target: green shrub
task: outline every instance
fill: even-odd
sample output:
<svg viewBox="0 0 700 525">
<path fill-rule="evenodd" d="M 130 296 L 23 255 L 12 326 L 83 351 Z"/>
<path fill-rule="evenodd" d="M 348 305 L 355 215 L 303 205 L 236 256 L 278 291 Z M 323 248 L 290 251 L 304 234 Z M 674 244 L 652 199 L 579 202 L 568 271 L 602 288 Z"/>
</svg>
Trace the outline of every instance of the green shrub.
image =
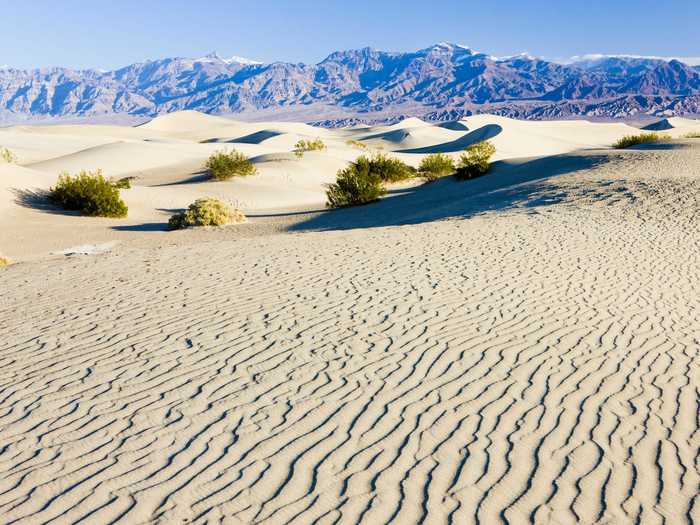
<svg viewBox="0 0 700 525">
<path fill-rule="evenodd" d="M 689 139 L 700 139 L 700 132 L 689 132 L 682 136 L 682 138 Z"/>
<path fill-rule="evenodd" d="M 427 181 L 433 181 L 437 179 L 454 173 L 455 169 L 454 163 L 451 157 L 441 153 L 436 153 L 424 157 L 418 169 L 419 174 Z"/>
<path fill-rule="evenodd" d="M 386 190 L 383 185 L 383 180 L 378 172 L 373 171 L 371 160 L 363 156 L 350 164 L 344 169 L 338 171 L 335 183 L 328 185 L 326 193 L 327 197 L 327 207 L 335 208 L 365 204 L 376 201 L 386 194 Z"/>
<path fill-rule="evenodd" d="M 624 136 L 613 144 L 613 148 L 618 149 L 625 149 L 637 145 L 660 142 L 669 140 L 670 136 L 653 132 L 641 133 L 637 135 L 632 135 Z"/>
<path fill-rule="evenodd" d="M 490 159 L 495 154 L 496 150 L 495 146 L 486 140 L 469 146 L 459 158 L 455 175 L 460 180 L 465 180 L 475 178 L 486 174 L 490 168 Z"/>
<path fill-rule="evenodd" d="M 297 142 L 294 147 L 294 151 L 295 155 L 299 158 L 303 157 L 304 153 L 307 151 L 322 151 L 326 149 L 326 145 L 324 143 L 320 138 L 317 138 L 313 140 L 308 140 L 302 139 Z"/>
<path fill-rule="evenodd" d="M 86 215 L 119 218 L 126 217 L 128 210 L 127 206 L 121 198 L 119 188 L 115 183 L 104 178 L 100 169 L 94 172 L 82 171 L 74 177 L 66 173 L 60 175 L 56 185 L 49 190 L 49 199 L 53 202 L 68 210 L 76 210 Z"/>
<path fill-rule="evenodd" d="M 137 178 L 133 176 L 127 176 L 129 177 L 124 177 L 116 180 L 116 181 L 113 180 L 111 181 L 114 186 L 119 189 L 131 189 L 132 185 L 131 182 Z"/>
<path fill-rule="evenodd" d="M 196 226 L 220 226 L 232 223 L 242 223 L 246 221 L 245 215 L 240 210 L 233 208 L 227 204 L 215 198 L 201 198 L 190 204 L 187 210 L 181 213 L 172 216 L 169 221 L 169 226 L 171 230 L 180 229 Z"/>
<path fill-rule="evenodd" d="M 5 147 L 0 147 L 0 159 L 7 163 L 16 163 L 17 161 L 17 157 L 12 151 Z"/>
<path fill-rule="evenodd" d="M 364 143 L 357 140 L 347 140 L 346 143 L 349 146 L 364 150 L 367 149 L 367 145 Z"/>
<path fill-rule="evenodd" d="M 235 150 L 229 151 L 217 151 L 209 157 L 205 165 L 214 179 L 219 180 L 228 180 L 237 176 L 243 177 L 253 175 L 258 171 L 247 156 Z"/>
<path fill-rule="evenodd" d="M 367 159 L 371 172 L 379 175 L 382 181 L 391 183 L 404 181 L 416 177 L 416 170 L 399 159 L 390 157 L 382 153 L 378 153 Z"/>
</svg>

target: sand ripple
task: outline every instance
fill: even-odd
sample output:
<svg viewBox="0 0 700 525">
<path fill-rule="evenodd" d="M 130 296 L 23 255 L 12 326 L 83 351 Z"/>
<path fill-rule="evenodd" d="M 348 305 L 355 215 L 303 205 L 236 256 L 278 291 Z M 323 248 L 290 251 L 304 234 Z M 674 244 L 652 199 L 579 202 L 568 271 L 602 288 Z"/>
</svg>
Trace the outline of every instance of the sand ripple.
<svg viewBox="0 0 700 525">
<path fill-rule="evenodd" d="M 0 513 L 3 523 L 454 523 L 682 523 L 699 521 L 700 306 L 699 157 L 696 150 L 631 154 L 589 172 L 530 185 L 519 206 L 473 218 L 375 229 L 295 234 L 149 250 L 120 248 L 97 257 L 21 264 L 3 271 L 0 305 Z"/>
</svg>

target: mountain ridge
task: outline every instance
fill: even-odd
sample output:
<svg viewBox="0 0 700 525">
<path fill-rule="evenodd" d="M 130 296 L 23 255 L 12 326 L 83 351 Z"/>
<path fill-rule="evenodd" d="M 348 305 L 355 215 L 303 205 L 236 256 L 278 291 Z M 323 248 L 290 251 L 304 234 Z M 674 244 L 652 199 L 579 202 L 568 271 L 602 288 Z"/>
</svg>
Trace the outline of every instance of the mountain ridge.
<svg viewBox="0 0 700 525">
<path fill-rule="evenodd" d="M 126 115 L 143 119 L 178 110 L 190 109 L 215 114 L 236 114 L 275 110 L 308 109 L 308 120 L 328 125 L 342 125 L 352 121 L 377 121 L 415 116 L 434 118 L 488 112 L 528 119 L 573 118 L 633 118 L 700 114 L 700 68 L 677 60 L 652 57 L 597 56 L 567 65 L 524 54 L 499 58 L 456 44 L 443 42 L 414 52 L 386 52 L 369 47 L 333 52 L 317 64 L 277 62 L 262 63 L 240 57 L 223 58 L 215 52 L 197 59 L 177 57 L 138 62 L 112 71 L 55 67 L 28 69 L 0 68 L 0 121 L 7 122 L 43 119 L 90 118 Z M 312 113 L 317 104 L 325 108 L 324 115 Z"/>
</svg>

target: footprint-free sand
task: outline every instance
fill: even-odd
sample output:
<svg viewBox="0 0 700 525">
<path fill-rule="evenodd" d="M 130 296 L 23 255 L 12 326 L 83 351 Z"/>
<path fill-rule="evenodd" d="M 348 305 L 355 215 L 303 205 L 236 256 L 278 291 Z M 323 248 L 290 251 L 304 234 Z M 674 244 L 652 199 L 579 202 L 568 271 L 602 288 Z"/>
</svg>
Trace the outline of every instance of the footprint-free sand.
<svg viewBox="0 0 700 525">
<path fill-rule="evenodd" d="M 21 166 L 0 165 L 0 253 L 19 262 L 0 269 L 0 514 L 2 523 L 460 524 L 531 523 L 694 523 L 700 521 L 700 228 L 700 141 L 688 139 L 619 152 L 605 147 L 631 129 L 621 124 L 525 123 L 483 116 L 449 128 L 414 121 L 390 127 L 333 131 L 288 124 L 246 124 L 192 114 L 176 114 L 137 128 L 44 127 L 0 130 L 0 143 L 17 151 Z M 322 185 L 361 150 L 345 143 L 349 137 L 392 152 L 416 166 L 426 149 L 448 151 L 468 140 L 489 135 L 500 155 L 491 175 L 474 181 L 398 186 L 379 204 L 324 213 Z M 139 175 L 134 189 L 123 192 L 133 214 L 124 221 L 79 217 L 32 206 L 31 194 L 52 185 L 58 171 L 99 167 L 112 176 Z M 203 194 L 240 201 L 251 222 L 239 227 L 162 232 L 169 213 Z M 200 181 L 203 158 L 225 144 L 253 156 L 261 174 L 231 184 Z M 297 160 L 289 151 L 298 137 L 322 136 L 329 149 Z"/>
</svg>

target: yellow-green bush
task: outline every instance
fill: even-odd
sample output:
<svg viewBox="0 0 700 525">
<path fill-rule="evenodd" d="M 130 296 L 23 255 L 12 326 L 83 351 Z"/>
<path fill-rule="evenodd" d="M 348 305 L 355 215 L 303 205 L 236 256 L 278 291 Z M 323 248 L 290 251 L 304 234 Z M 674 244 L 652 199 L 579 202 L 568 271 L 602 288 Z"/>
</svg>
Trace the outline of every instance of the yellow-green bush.
<svg viewBox="0 0 700 525">
<path fill-rule="evenodd" d="M 689 139 L 700 139 L 700 132 L 691 132 L 684 134 L 682 138 Z"/>
<path fill-rule="evenodd" d="M 419 174 L 427 181 L 433 181 L 437 179 L 454 173 L 455 169 L 454 162 L 450 156 L 440 153 L 435 154 L 431 154 L 423 158 L 418 169 Z"/>
<path fill-rule="evenodd" d="M 337 173 L 336 182 L 328 185 L 326 193 L 328 207 L 333 208 L 361 205 L 376 201 L 386 194 L 386 190 L 383 185 L 383 180 L 379 173 L 373 170 L 371 160 L 366 157 L 362 156 Z"/>
<path fill-rule="evenodd" d="M 68 210 L 79 211 L 85 215 L 119 218 L 126 217 L 128 208 L 120 196 L 120 190 L 116 183 L 105 179 L 100 169 L 94 172 L 82 171 L 74 176 L 64 173 L 60 175 L 55 186 L 50 189 L 48 197 L 53 202 Z"/>
<path fill-rule="evenodd" d="M 10 259 L 2 256 L 0 256 L 0 267 L 9 265 L 11 263 Z"/>
<path fill-rule="evenodd" d="M 190 204 L 187 210 L 172 216 L 169 221 L 169 226 L 171 230 L 182 229 L 195 226 L 221 226 L 233 223 L 242 223 L 246 221 L 245 215 L 240 211 L 217 199 L 213 198 L 201 198 Z"/>
<path fill-rule="evenodd" d="M 671 139 L 668 135 L 656 133 L 657 132 L 649 132 L 647 133 L 641 133 L 637 135 L 628 135 L 621 138 L 613 144 L 613 148 L 618 149 L 625 149 L 634 146 L 644 144 L 655 143 L 665 141 Z"/>
<path fill-rule="evenodd" d="M 326 149 L 326 144 L 319 138 L 311 140 L 300 139 L 295 145 L 293 150 L 296 156 L 299 158 L 303 157 L 304 153 L 308 151 L 322 151 Z"/>
<path fill-rule="evenodd" d="M 491 157 L 495 154 L 496 150 L 495 146 L 488 141 L 484 141 L 470 145 L 460 157 L 457 164 L 457 168 L 455 174 L 458 179 L 465 180 L 475 178 L 484 175 L 489 171 L 491 163 Z"/>
<path fill-rule="evenodd" d="M 0 159 L 7 163 L 16 163 L 17 161 L 17 157 L 12 151 L 5 147 L 0 147 Z"/>
<path fill-rule="evenodd" d="M 349 146 L 364 150 L 367 149 L 367 145 L 364 143 L 360 141 L 356 140 L 347 140 L 346 143 Z"/>
<path fill-rule="evenodd" d="M 235 150 L 229 151 L 218 151 L 211 155 L 206 162 L 205 166 L 212 177 L 217 180 L 227 180 L 238 176 L 243 177 L 253 175 L 257 172 L 256 168 L 247 156 Z"/>
<path fill-rule="evenodd" d="M 391 183 L 404 181 L 416 177 L 416 170 L 399 159 L 388 156 L 382 153 L 378 153 L 370 157 L 359 157 L 362 159 L 366 159 L 369 165 L 369 170 L 379 176 L 382 181 Z"/>
</svg>

